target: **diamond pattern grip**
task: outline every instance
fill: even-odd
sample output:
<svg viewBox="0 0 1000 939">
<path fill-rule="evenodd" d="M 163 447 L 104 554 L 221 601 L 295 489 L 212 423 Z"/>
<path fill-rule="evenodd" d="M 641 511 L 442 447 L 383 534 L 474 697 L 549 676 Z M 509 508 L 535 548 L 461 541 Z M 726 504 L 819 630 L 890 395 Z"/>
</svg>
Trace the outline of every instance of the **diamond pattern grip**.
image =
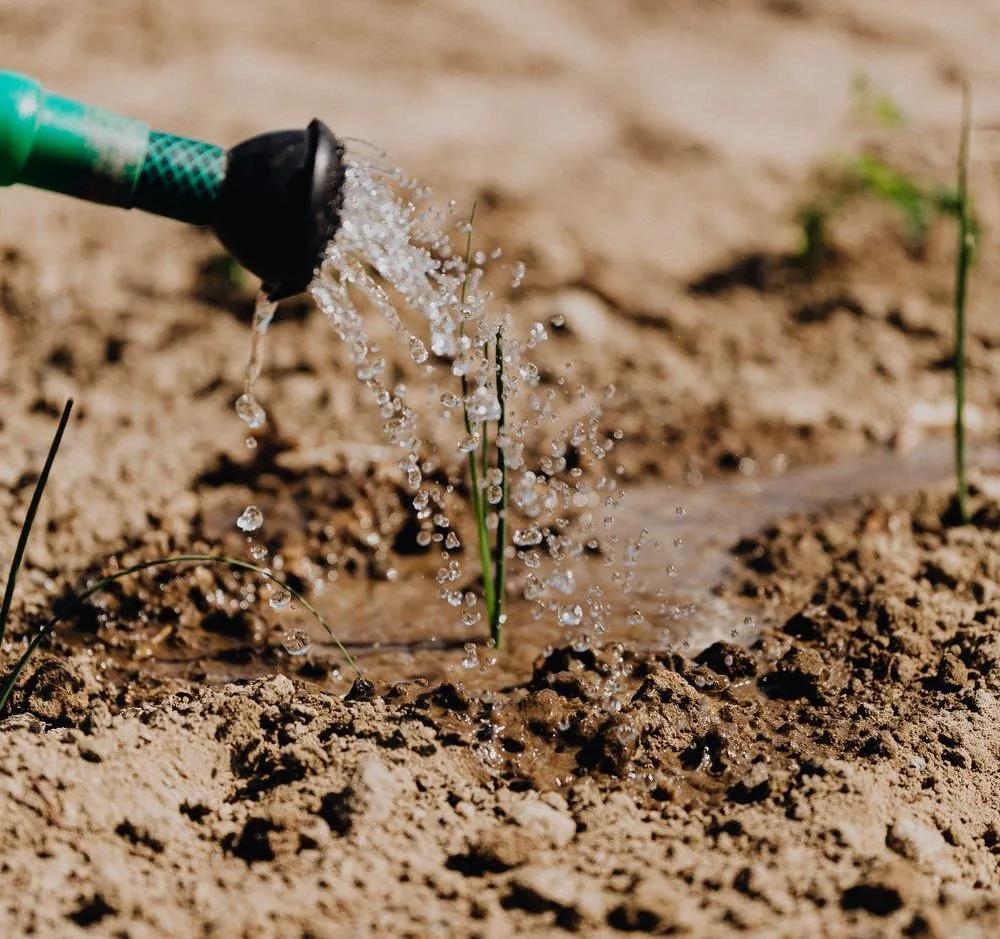
<svg viewBox="0 0 1000 939">
<path fill-rule="evenodd" d="M 149 144 L 133 196 L 133 207 L 157 214 L 200 225 L 208 224 L 226 171 L 226 154 L 222 149 L 212 144 L 160 132 L 152 131 L 149 138 Z"/>
</svg>

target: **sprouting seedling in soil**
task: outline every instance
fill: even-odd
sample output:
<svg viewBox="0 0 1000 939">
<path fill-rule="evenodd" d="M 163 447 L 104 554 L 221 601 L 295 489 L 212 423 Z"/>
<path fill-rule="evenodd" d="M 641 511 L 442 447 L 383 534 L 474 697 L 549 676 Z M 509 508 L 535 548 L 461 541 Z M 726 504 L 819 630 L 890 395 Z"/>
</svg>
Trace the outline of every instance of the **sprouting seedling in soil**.
<svg viewBox="0 0 1000 939">
<path fill-rule="evenodd" d="M 243 560 L 222 555 L 200 554 L 182 554 L 140 562 L 105 576 L 83 588 L 73 592 L 59 604 L 57 611 L 35 633 L 24 652 L 0 687 L 0 712 L 1 714 L 23 670 L 34 652 L 57 625 L 90 597 L 105 589 L 118 580 L 152 568 L 178 565 L 183 563 L 216 564 L 257 574 L 289 594 L 317 621 L 337 647 L 357 676 L 363 676 L 356 662 L 317 609 L 296 589 L 270 571 Z"/>
<path fill-rule="evenodd" d="M 906 116 L 900 106 L 890 94 L 874 86 L 866 74 L 859 72 L 852 79 L 851 95 L 853 112 L 860 119 L 873 121 L 887 128 L 899 127 L 906 122 Z"/>
<path fill-rule="evenodd" d="M 916 254 L 923 249 L 931 224 L 938 217 L 959 217 L 959 199 L 957 192 L 949 188 L 926 183 L 870 154 L 861 154 L 845 162 L 822 192 L 798 210 L 797 218 L 801 233 L 797 262 L 810 274 L 814 274 L 829 252 L 828 231 L 832 219 L 843 210 L 852 198 L 866 195 L 887 203 L 900 213 L 905 224 L 907 248 Z"/>
<path fill-rule="evenodd" d="M 72 411 L 73 402 L 70 398 L 65 405 L 44 464 L 38 478 L 24 519 L 22 524 L 12 560 L 0 608 L 0 644 L 3 640 L 18 576 L 32 527 L 56 456 Z"/>
<path fill-rule="evenodd" d="M 580 651 L 604 634 L 610 609 L 603 589 L 577 581 L 574 568 L 601 546 L 607 566 L 624 557 L 626 572 L 614 571 L 615 592 L 625 596 L 637 589 L 635 562 L 639 544 L 616 551 L 616 534 L 599 536 L 614 527 L 614 510 L 624 495 L 617 470 L 609 471 L 605 462 L 624 432 L 605 428 L 605 403 L 616 395 L 612 384 L 596 392 L 569 374 L 575 363 L 566 362 L 565 373 L 545 376 L 533 360 L 533 350 L 550 339 L 545 323 L 535 322 L 520 339 L 506 309 L 497 317 L 492 311 L 493 292 L 482 288 L 488 254 L 472 247 L 473 217 L 456 225 L 467 237 L 464 255 L 454 248 L 447 218 L 427 200 L 431 191 L 378 158 L 348 155 L 341 226 L 327 249 L 309 292 L 341 340 L 357 379 L 373 398 L 385 440 L 399 455 L 397 466 L 412 497 L 418 547 L 442 544 L 437 580 L 440 597 L 460 612 L 463 627 L 482 621 L 481 601 L 490 621 L 491 645 L 503 638 L 507 566 L 517 562 L 525 580 L 518 585 L 534 619 L 549 618 Z M 452 452 L 466 468 L 462 474 L 471 482 L 461 510 L 471 510 L 478 550 L 469 570 L 453 553 L 462 547 L 449 514 L 458 509 Z M 390 367 L 380 339 L 390 333 L 413 363 Z M 462 668 L 489 668 L 495 656 L 479 661 L 474 643 L 466 643 Z M 521 288 L 525 271 L 521 261 L 510 270 L 510 290 Z M 454 392 L 443 389 L 435 379 L 446 372 L 455 382 Z M 481 583 L 481 590 L 459 587 L 469 573 Z M 510 528 L 513 510 L 524 527 Z M 383 545 L 393 533 L 380 527 Z M 496 247 L 488 258 L 498 260 L 503 252 Z"/>
<path fill-rule="evenodd" d="M 966 453 L 966 431 L 964 418 L 966 357 L 966 306 L 968 273 L 975 256 L 976 227 L 971 211 L 968 184 L 969 147 L 971 124 L 971 91 L 966 83 L 963 87 L 962 112 L 957 168 L 958 242 L 956 252 L 956 276 L 954 296 L 955 342 L 953 361 L 954 372 L 955 406 L 954 438 L 958 512 L 962 524 L 968 521 L 968 491 Z"/>
<path fill-rule="evenodd" d="M 505 453 L 500 443 L 506 427 L 506 409 L 504 379 L 503 337 L 502 329 L 497 331 L 494 342 L 495 382 L 499 412 L 496 443 L 499 497 L 496 507 L 498 521 L 494 543 L 491 548 L 488 518 L 491 501 L 487 495 L 493 487 L 489 485 L 490 459 L 489 422 L 484 419 L 476 427 L 469 410 L 470 399 L 467 374 L 461 374 L 462 409 L 466 433 L 472 442 L 479 436 L 479 445 L 471 447 L 466 453 L 481 569 L 481 582 L 490 628 L 490 637 L 495 647 L 500 648 L 503 636 L 506 553 L 506 520 L 508 496 L 508 482 Z M 472 239 L 477 203 L 474 203 L 468 220 L 464 268 L 466 275 L 461 287 L 459 299 L 461 305 L 465 305 L 472 252 Z M 489 354 L 488 344 L 481 350 L 488 360 Z"/>
<path fill-rule="evenodd" d="M 905 225 L 905 238 L 907 249 L 916 254 L 923 250 L 930 226 L 938 216 L 959 217 L 958 194 L 952 189 L 925 182 L 869 153 L 860 153 L 840 162 L 827 173 L 818 191 L 796 211 L 796 219 L 800 232 L 800 245 L 794 259 L 808 275 L 815 275 L 830 252 L 829 227 L 833 218 L 840 213 L 853 198 L 867 196 L 883 201 L 899 212 Z M 905 123 L 905 115 L 891 96 L 874 88 L 863 73 L 853 78 L 851 93 L 853 114 L 864 121 L 873 121 L 887 129 L 895 129 Z"/>
</svg>

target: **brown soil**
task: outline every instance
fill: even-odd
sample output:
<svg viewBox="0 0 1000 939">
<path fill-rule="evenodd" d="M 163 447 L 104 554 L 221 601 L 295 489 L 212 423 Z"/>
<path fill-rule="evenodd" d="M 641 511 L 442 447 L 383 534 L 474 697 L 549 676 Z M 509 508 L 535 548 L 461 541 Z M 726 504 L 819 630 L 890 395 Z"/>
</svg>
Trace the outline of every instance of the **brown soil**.
<svg viewBox="0 0 1000 939">
<path fill-rule="evenodd" d="M 287 303 L 274 329 L 261 391 L 274 420 L 251 453 L 231 412 L 246 352 L 252 283 L 229 277 L 210 236 L 162 221 L 16 189 L 0 192 L 0 545 L 8 557 L 59 407 L 71 393 L 79 404 L 29 551 L 2 668 L 71 582 L 172 550 L 245 551 L 231 521 L 251 499 L 266 511 L 265 541 L 296 585 L 320 567 L 335 571 L 318 603 L 375 684 L 358 683 L 329 646 L 293 662 L 280 649 L 281 622 L 250 579 L 219 568 L 160 571 L 122 584 L 72 618 L 29 670 L 0 729 L 0 935 L 59 937 L 617 934 L 623 931 L 701 935 L 995 935 L 1000 928 L 1000 833 L 995 816 L 1000 756 L 1000 498 L 990 450 L 1000 431 L 1000 281 L 992 263 L 977 265 L 970 310 L 970 423 L 979 453 L 973 524 L 956 525 L 946 473 L 949 423 L 953 225 L 936 221 L 922 250 L 907 247 L 887 207 L 861 199 L 836 217 L 831 257 L 814 273 L 795 262 L 794 211 L 814 194 L 821 165 L 864 146 L 942 186 L 952 175 L 959 75 L 974 79 L 979 124 L 974 172 L 986 261 L 998 250 L 992 151 L 999 85 L 991 68 L 1000 28 L 988 3 L 637 2 L 234 4 L 0 2 L 2 60 L 52 87 L 221 144 L 320 114 L 339 132 L 376 141 L 444 198 L 481 202 L 477 238 L 529 263 L 518 322 L 549 321 L 542 374 L 616 389 L 607 426 L 625 431 L 614 457 L 635 498 L 622 523 L 688 541 L 676 581 L 646 569 L 637 604 L 699 601 L 695 618 L 654 615 L 633 628 L 622 609 L 603 649 L 574 652 L 512 602 L 509 650 L 485 673 L 459 667 L 468 635 L 444 624 L 431 554 L 417 548 L 404 494 L 334 334 L 304 303 Z M 848 116 L 850 79 L 859 69 L 896 96 L 911 119 L 896 130 Z"/>
<path fill-rule="evenodd" d="M 9 934 L 70 935 L 91 927 L 103 935 L 505 935 L 563 930 L 603 936 L 625 931 L 711 935 L 946 935 L 962 925 L 983 936 L 1000 929 L 999 843 L 994 794 L 1000 779 L 998 604 L 1000 600 L 1000 505 L 995 494 L 976 496 L 974 526 L 949 525 L 954 506 L 940 493 L 876 500 L 815 518 L 795 517 L 737 546 L 743 592 L 766 596 L 782 626 L 764 631 L 751 647 L 717 641 L 692 659 L 674 653 L 640 654 L 616 644 L 597 654 L 560 648 L 538 659 L 530 682 L 476 697 L 457 684 L 356 682 L 345 698 L 320 694 L 283 676 L 210 688 L 193 686 L 159 701 L 120 710 L 85 659 L 46 658 L 23 686 L 0 743 L 5 814 L 0 833 Z"/>
</svg>

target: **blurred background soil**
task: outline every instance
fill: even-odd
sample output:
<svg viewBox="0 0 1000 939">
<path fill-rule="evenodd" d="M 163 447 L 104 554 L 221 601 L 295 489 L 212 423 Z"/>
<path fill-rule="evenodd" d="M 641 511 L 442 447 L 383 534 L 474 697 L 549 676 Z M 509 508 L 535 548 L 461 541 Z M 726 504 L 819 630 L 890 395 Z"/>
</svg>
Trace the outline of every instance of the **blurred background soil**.
<svg viewBox="0 0 1000 939">
<path fill-rule="evenodd" d="M 943 185 L 952 180 L 962 70 L 975 84 L 977 123 L 988 125 L 1000 107 L 1000 80 L 992 70 L 995 11 L 990 3 L 721 2 L 401 2 L 296 4 L 0 3 L 3 66 L 34 74 L 49 87 L 148 120 L 152 125 L 229 145 L 253 133 L 321 116 L 340 134 L 374 141 L 445 201 L 480 202 L 478 239 L 528 263 L 522 323 L 564 312 L 569 323 L 544 350 L 554 364 L 573 360 L 579 380 L 620 387 L 616 418 L 627 437 L 619 459 L 636 478 L 726 472 L 750 456 L 761 472 L 913 440 L 948 421 L 952 224 L 933 225 L 923 257 L 908 254 L 893 210 L 861 200 L 835 224 L 836 259 L 811 280 L 787 274 L 782 259 L 800 247 L 795 212 L 814 196 L 816 167 L 855 154 L 863 141 L 892 154 L 898 166 Z M 0 539 L 8 544 L 56 411 L 73 392 L 80 414 L 47 500 L 51 531 L 35 538 L 31 559 L 50 573 L 71 574 L 164 517 L 190 515 L 199 478 L 224 456 L 247 461 L 231 405 L 240 388 L 253 284 L 220 279 L 220 253 L 210 236 L 169 221 L 16 188 L 4 191 L 0 225 L 0 393 L 3 434 Z M 378 423 L 352 380 L 339 342 L 319 316 L 288 310 L 274 328 L 261 394 L 285 436 L 298 446 L 380 443 Z M 983 262 L 975 273 L 970 316 L 972 424 L 996 436 L 999 329 L 995 267 Z M 892 131 L 852 119 L 852 82 L 861 73 L 902 108 L 908 122 Z M 987 260 L 991 253 L 996 131 L 977 135 L 977 178 Z"/>
</svg>

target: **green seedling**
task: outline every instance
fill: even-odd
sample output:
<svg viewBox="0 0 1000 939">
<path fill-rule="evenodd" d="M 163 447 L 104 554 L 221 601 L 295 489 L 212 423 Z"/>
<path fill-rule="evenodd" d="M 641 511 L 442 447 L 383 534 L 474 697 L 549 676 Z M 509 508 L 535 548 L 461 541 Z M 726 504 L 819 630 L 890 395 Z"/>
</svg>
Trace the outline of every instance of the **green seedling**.
<svg viewBox="0 0 1000 939">
<path fill-rule="evenodd" d="M 961 523 L 967 523 L 969 519 L 966 442 L 966 432 L 964 416 L 966 391 L 965 383 L 966 369 L 966 307 L 968 274 L 975 257 L 976 239 L 976 227 L 971 210 L 968 181 L 969 149 L 971 126 L 971 92 L 966 84 L 963 88 L 962 114 L 957 165 L 957 189 L 958 235 L 956 254 L 956 275 L 954 295 L 955 345 L 953 358 L 955 401 L 954 439 L 958 510 Z"/>
<path fill-rule="evenodd" d="M 492 465 L 488 421 L 479 424 L 480 445 L 466 454 L 481 570 L 481 584 L 489 622 L 491 643 L 498 649 L 502 643 L 505 612 L 506 539 L 508 500 L 508 475 L 504 451 L 498 442 L 505 432 L 507 411 L 505 396 L 503 338 L 501 329 L 493 340 L 496 391 L 500 409 L 496 438 L 493 443 L 496 453 L 496 466 L 500 474 L 501 498 L 496 507 L 498 521 L 494 542 L 491 547 L 488 520 L 490 509 L 485 486 Z M 462 285 L 459 302 L 465 304 L 472 251 L 472 239 L 476 208 L 475 202 L 469 217 L 465 256 L 466 279 Z M 469 390 L 467 377 L 463 373 L 461 380 L 463 415 L 466 433 L 470 435 L 476 431 L 468 409 Z M 490 360 L 488 344 L 481 351 L 488 362 Z"/>
<path fill-rule="evenodd" d="M 861 154 L 842 164 L 832 182 L 812 201 L 799 209 L 797 216 L 801 235 L 797 261 L 810 275 L 815 273 L 829 253 L 828 230 L 833 218 L 841 212 L 852 199 L 867 196 L 884 202 L 901 214 L 906 230 L 906 245 L 911 252 L 918 253 L 923 250 L 930 227 L 938 217 L 959 217 L 959 195 L 955 190 L 926 183 L 869 154 Z"/>
<path fill-rule="evenodd" d="M 858 72 L 853 78 L 851 92 L 853 113 L 860 119 L 874 122 L 888 128 L 896 128 L 906 123 L 906 117 L 902 109 L 891 95 L 873 86 L 867 75 Z"/>
<path fill-rule="evenodd" d="M 798 209 L 796 216 L 800 232 L 800 245 L 794 260 L 812 277 L 829 255 L 829 228 L 832 221 L 853 199 L 867 197 L 885 202 L 900 214 L 904 222 L 906 247 L 917 255 L 923 250 L 931 224 L 939 217 L 959 217 L 959 193 L 955 190 L 925 182 L 869 153 L 861 153 L 841 162 L 810 201 Z M 852 110 L 856 118 L 894 130 L 906 122 L 903 111 L 890 96 L 874 88 L 864 74 L 857 74 L 852 83 Z"/>
</svg>

